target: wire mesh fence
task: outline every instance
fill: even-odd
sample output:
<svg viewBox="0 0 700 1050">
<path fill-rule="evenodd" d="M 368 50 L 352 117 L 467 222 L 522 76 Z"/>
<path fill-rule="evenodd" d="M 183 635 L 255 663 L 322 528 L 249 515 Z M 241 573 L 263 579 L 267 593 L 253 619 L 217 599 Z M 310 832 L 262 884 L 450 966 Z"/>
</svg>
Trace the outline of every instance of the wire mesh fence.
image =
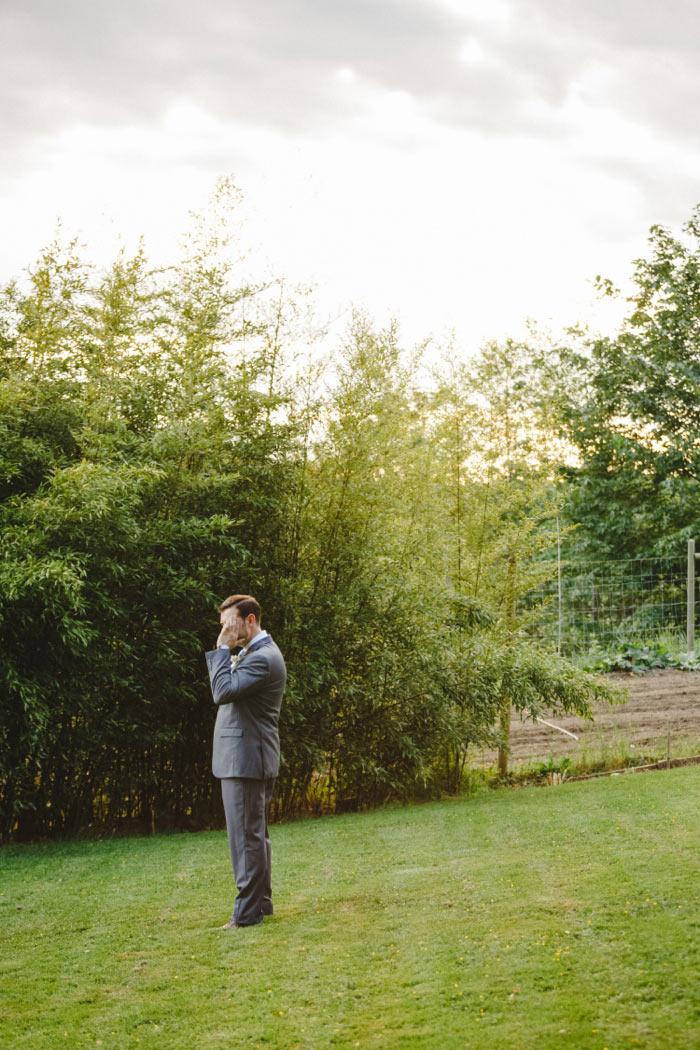
<svg viewBox="0 0 700 1050">
<path fill-rule="evenodd" d="M 684 556 L 591 561 L 563 561 L 559 572 L 541 589 L 528 595 L 526 604 L 532 612 L 533 633 L 549 647 L 559 648 L 565 654 L 608 648 L 625 643 L 647 644 L 663 635 L 674 635 L 681 644 L 686 639 L 687 560 Z"/>
</svg>

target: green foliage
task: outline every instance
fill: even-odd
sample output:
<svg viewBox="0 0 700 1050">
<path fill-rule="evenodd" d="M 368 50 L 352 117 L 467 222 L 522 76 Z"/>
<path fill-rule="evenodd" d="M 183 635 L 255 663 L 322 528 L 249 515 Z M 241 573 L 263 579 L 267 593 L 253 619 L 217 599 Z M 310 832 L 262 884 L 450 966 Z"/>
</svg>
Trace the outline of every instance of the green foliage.
<svg viewBox="0 0 700 1050">
<path fill-rule="evenodd" d="M 694 654 L 682 653 L 676 656 L 664 646 L 638 646 L 627 644 L 614 654 L 601 656 L 584 664 L 588 670 L 601 673 L 616 671 L 628 671 L 640 676 L 653 669 L 661 669 L 700 670 L 700 658 Z"/>
<path fill-rule="evenodd" d="M 678 237 L 659 225 L 650 230 L 648 256 L 636 261 L 628 314 L 618 335 L 597 339 L 584 332 L 572 332 L 568 345 L 546 352 L 540 362 L 542 381 L 553 393 L 554 419 L 559 418 L 566 438 L 577 451 L 578 463 L 567 468 L 567 511 L 571 521 L 579 524 L 578 551 L 592 557 L 617 557 L 676 553 L 683 550 L 687 538 L 699 533 L 698 490 L 700 479 L 700 340 L 700 210 L 696 209 Z M 603 294 L 618 295 L 608 282 L 599 282 Z"/>
<path fill-rule="evenodd" d="M 222 817 L 209 767 L 213 714 L 202 653 L 217 637 L 216 604 L 232 591 L 255 593 L 288 662 L 289 682 L 282 723 L 283 762 L 276 802 L 278 816 L 313 806 L 336 809 L 364 808 L 394 798 L 459 789 L 470 745 L 507 740 L 506 710 L 590 713 L 590 703 L 613 695 L 600 681 L 526 644 L 528 620 L 520 598 L 548 573 L 555 499 L 551 458 L 527 432 L 537 421 L 529 410 L 522 347 L 491 346 L 467 368 L 447 369 L 427 384 L 420 353 L 402 349 L 395 325 L 378 332 L 358 313 L 334 357 L 315 361 L 302 299 L 279 283 L 257 289 L 235 279 L 225 227 L 202 225 L 177 267 L 153 272 L 141 252 L 101 273 L 81 262 L 73 246 L 48 248 L 26 279 L 6 288 L 0 302 L 0 682 L 1 834 L 21 837 L 72 832 L 91 824 L 154 826 L 216 824 Z"/>
<path fill-rule="evenodd" d="M 239 327 L 233 301 L 222 292 L 220 273 L 189 265 L 159 281 L 140 256 L 128 263 L 121 258 L 105 276 L 87 272 L 69 252 L 54 248 L 43 256 L 24 290 L 8 288 L 3 303 L 5 339 L 0 400 L 1 425 L 6 437 L 1 472 L 0 630 L 2 637 L 2 729 L 0 737 L 0 778 L 4 786 L 2 832 L 26 835 L 73 830 L 93 821 L 180 821 L 212 812 L 212 786 L 205 774 L 209 745 L 209 699 L 201 671 L 201 652 L 214 630 L 216 600 L 250 560 L 249 531 L 240 526 L 252 507 L 268 507 L 285 465 L 271 462 L 268 411 L 248 375 L 231 373 L 222 345 Z M 218 302 L 215 316 L 207 307 L 207 296 Z"/>
<path fill-rule="evenodd" d="M 556 761 L 551 755 L 547 762 L 537 764 L 535 768 L 535 772 L 539 777 L 544 779 L 551 778 L 553 774 L 558 774 L 565 778 L 571 768 L 571 760 L 568 756 Z"/>
</svg>

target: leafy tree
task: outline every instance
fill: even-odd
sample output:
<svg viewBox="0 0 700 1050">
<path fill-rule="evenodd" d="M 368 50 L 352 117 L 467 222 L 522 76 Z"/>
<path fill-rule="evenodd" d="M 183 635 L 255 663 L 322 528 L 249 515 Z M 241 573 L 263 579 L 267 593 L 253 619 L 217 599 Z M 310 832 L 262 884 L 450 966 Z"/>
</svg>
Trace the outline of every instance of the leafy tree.
<svg viewBox="0 0 700 1050">
<path fill-rule="evenodd" d="M 700 210 L 695 211 L 679 236 L 658 225 L 650 230 L 648 257 L 636 260 L 628 314 L 618 334 L 597 339 L 584 332 L 573 332 L 570 343 L 544 355 L 541 362 L 546 382 L 559 392 L 559 416 L 566 436 L 578 453 L 578 464 L 567 467 L 569 519 L 581 526 L 578 550 L 594 557 L 618 557 L 683 552 L 686 537 L 697 533 L 700 523 L 697 512 L 700 469 Z M 620 296 L 609 281 L 599 281 L 602 294 Z"/>
<path fill-rule="evenodd" d="M 273 425 L 256 385 L 259 365 L 253 351 L 235 373 L 228 364 L 228 347 L 241 338 L 238 305 L 250 292 L 229 291 L 227 272 L 196 258 L 168 275 L 150 273 L 142 256 L 119 260 L 103 278 L 78 265 L 73 250 L 45 252 L 24 291 L 14 284 L 4 294 L 1 425 L 7 437 L 2 475 L 2 557 L 0 563 L 3 705 L 0 774 L 4 785 L 3 832 L 23 835 L 72 830 L 94 820 L 180 821 L 212 810 L 212 786 L 208 774 L 211 706 L 202 671 L 202 650 L 216 630 L 215 604 L 251 561 L 251 541 L 276 505 L 281 462 L 270 461 Z"/>
<path fill-rule="evenodd" d="M 532 354 L 527 346 L 510 341 L 489 344 L 470 362 L 450 365 L 441 377 L 433 419 L 434 439 L 440 452 L 440 468 L 452 548 L 451 573 L 456 594 L 487 612 L 489 647 L 497 655 L 495 665 L 519 667 L 520 653 L 526 653 L 530 675 L 536 665 L 526 629 L 539 612 L 527 600 L 552 574 L 553 565 L 548 555 L 556 541 L 556 517 L 561 498 L 555 491 L 558 449 L 547 422 L 548 407 L 532 369 Z M 489 672 L 490 694 L 496 703 L 500 730 L 499 769 L 504 776 L 507 771 L 511 710 L 516 698 L 508 690 L 512 675 L 494 676 Z M 556 689 L 540 696 L 540 708 L 560 709 Z M 584 680 L 580 713 L 589 714 Z M 474 651 L 474 659 L 487 650 L 481 644 Z M 550 656 L 541 654 L 542 669 L 549 664 Z"/>
</svg>

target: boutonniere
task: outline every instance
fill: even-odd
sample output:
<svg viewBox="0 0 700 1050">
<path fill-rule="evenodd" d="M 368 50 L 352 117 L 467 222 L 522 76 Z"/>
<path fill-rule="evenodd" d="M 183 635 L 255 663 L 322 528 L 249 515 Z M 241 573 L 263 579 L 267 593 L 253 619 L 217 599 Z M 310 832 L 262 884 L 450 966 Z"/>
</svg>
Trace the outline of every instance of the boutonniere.
<svg viewBox="0 0 700 1050">
<path fill-rule="evenodd" d="M 235 668 L 240 662 L 245 655 L 247 651 L 247 647 L 241 650 L 238 654 L 232 654 L 231 659 L 232 668 Z"/>
</svg>

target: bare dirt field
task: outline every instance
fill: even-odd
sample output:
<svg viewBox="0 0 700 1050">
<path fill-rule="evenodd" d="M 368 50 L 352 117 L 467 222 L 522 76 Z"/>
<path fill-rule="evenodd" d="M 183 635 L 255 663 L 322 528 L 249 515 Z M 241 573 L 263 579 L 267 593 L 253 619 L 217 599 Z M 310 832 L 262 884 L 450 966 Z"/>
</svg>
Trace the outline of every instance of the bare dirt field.
<svg viewBox="0 0 700 1050">
<path fill-rule="evenodd" d="M 579 741 L 539 723 L 521 722 L 515 715 L 511 729 L 511 768 L 530 762 L 546 762 L 551 756 L 556 759 L 585 752 L 590 755 L 623 746 L 644 753 L 651 749 L 665 747 L 670 732 L 672 754 L 683 748 L 687 754 L 690 741 L 697 739 L 700 750 L 700 672 L 657 670 L 640 677 L 618 672 L 607 676 L 610 681 L 627 689 L 630 699 L 622 706 L 596 708 L 594 721 L 590 724 L 581 719 L 546 715 L 546 719 L 575 734 Z M 482 759 L 488 766 L 496 760 L 495 752 L 485 751 Z"/>
</svg>

